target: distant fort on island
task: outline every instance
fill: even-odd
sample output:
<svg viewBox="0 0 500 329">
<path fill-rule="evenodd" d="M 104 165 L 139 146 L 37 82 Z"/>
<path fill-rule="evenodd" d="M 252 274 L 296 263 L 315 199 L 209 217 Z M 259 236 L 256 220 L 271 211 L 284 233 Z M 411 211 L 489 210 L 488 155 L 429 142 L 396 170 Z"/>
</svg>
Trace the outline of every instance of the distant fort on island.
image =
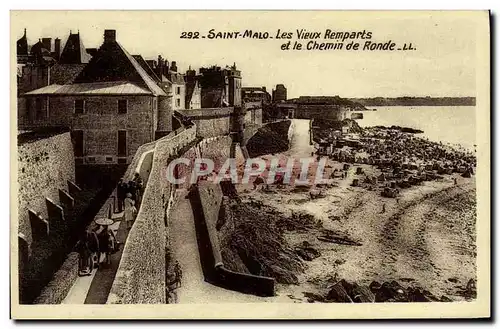
<svg viewBox="0 0 500 329">
<path fill-rule="evenodd" d="M 406 96 L 404 97 L 387 98 L 385 97 L 363 98 L 349 98 L 349 100 L 358 103 L 362 104 L 364 106 L 476 106 L 476 97 L 429 97 L 431 96 L 423 97 L 410 97 Z"/>
</svg>

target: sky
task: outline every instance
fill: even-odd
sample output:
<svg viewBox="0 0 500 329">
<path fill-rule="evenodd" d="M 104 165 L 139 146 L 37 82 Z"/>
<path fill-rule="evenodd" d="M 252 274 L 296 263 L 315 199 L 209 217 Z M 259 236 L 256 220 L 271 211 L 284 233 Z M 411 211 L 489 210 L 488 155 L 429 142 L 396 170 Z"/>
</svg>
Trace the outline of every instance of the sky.
<svg viewBox="0 0 500 329">
<path fill-rule="evenodd" d="M 345 97 L 452 96 L 476 96 L 477 24 L 466 14 L 432 12 L 422 13 L 338 12 L 316 11 L 308 12 L 270 11 L 266 12 L 204 11 L 25 11 L 11 13 L 11 50 L 15 52 L 15 41 L 21 37 L 26 27 L 29 44 L 33 44 L 43 37 L 59 37 L 64 45 L 70 32 L 79 32 L 86 48 L 97 48 L 102 44 L 104 29 L 116 29 L 117 40 L 131 55 L 140 54 L 147 59 L 155 59 L 160 55 L 170 61 L 175 60 L 180 71 L 212 65 L 226 66 L 235 63 L 242 72 L 242 86 L 265 86 L 270 92 L 276 84 L 285 84 L 290 98 L 306 95 L 337 95 Z M 363 46 L 366 41 L 377 42 L 394 41 L 398 47 L 411 43 L 414 50 L 405 51 L 301 50 L 281 50 L 281 45 L 289 40 L 276 39 L 278 29 L 282 32 L 292 32 L 291 42 L 298 41 L 305 47 L 310 40 L 297 40 L 297 30 L 320 32 L 322 38 L 314 40 L 319 43 L 336 41 L 323 38 L 325 30 L 357 32 L 372 32 L 371 40 L 352 40 Z M 207 36 L 210 29 L 220 32 L 249 30 L 267 32 L 274 39 L 182 39 L 180 33 L 192 31 Z"/>
</svg>

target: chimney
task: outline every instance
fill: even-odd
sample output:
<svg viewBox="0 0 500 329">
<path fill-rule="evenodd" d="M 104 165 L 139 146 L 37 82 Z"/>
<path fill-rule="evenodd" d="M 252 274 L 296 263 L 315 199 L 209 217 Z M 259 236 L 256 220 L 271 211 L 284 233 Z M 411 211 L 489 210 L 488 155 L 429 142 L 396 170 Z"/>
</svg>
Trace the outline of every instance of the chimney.
<svg viewBox="0 0 500 329">
<path fill-rule="evenodd" d="M 168 60 L 164 60 L 163 64 L 162 73 L 164 75 L 167 77 L 168 77 L 169 71 L 169 64 Z"/>
<path fill-rule="evenodd" d="M 177 70 L 176 61 L 172 61 L 171 63 L 170 70 L 176 72 L 177 72 Z"/>
<path fill-rule="evenodd" d="M 116 30 L 105 30 L 104 33 L 104 43 L 116 42 Z"/>
<path fill-rule="evenodd" d="M 56 38 L 54 41 L 54 50 L 56 59 L 59 60 L 61 52 L 61 43 L 59 38 Z"/>
<path fill-rule="evenodd" d="M 42 43 L 45 49 L 46 48 L 50 52 L 52 47 L 51 38 L 42 38 Z"/>
<path fill-rule="evenodd" d="M 265 93 L 266 91 L 266 87 L 264 86 L 263 85 L 262 89 Z"/>
</svg>

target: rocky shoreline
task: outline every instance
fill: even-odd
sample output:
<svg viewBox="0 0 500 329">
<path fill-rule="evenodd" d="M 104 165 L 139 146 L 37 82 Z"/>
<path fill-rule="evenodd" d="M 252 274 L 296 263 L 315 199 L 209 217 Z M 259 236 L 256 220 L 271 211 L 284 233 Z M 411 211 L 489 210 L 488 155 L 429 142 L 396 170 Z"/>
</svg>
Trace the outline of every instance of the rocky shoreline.
<svg viewBox="0 0 500 329">
<path fill-rule="evenodd" d="M 405 133 L 409 133 L 416 134 L 425 133 L 422 130 L 408 127 L 404 127 L 393 125 L 389 127 L 379 125 L 377 126 L 372 127 L 378 129 L 396 130 Z"/>
<path fill-rule="evenodd" d="M 293 262 L 302 264 L 291 271 L 296 280 L 279 280 L 278 297 L 294 302 L 403 302 L 434 301 L 439 302 L 472 300 L 476 297 L 475 286 L 476 275 L 475 228 L 476 213 L 474 167 L 476 157 L 469 152 L 458 151 L 441 144 L 432 142 L 395 129 L 367 128 L 360 133 L 361 147 L 344 147 L 341 152 L 331 155 L 326 165 L 328 176 L 334 181 L 327 185 L 303 187 L 270 185 L 237 185 L 238 197 L 242 203 L 261 210 L 262 216 L 253 214 L 244 224 L 267 241 L 280 241 L 280 248 Z M 281 267 L 263 248 L 258 254 L 266 259 L 266 266 Z M 294 154 L 274 154 L 284 161 Z M 387 189 L 400 191 L 394 196 L 386 194 Z M 294 168 L 293 175 L 298 175 L 301 168 Z M 279 220 L 271 220 L 275 215 L 268 214 L 278 214 Z M 273 223 L 271 228 L 266 226 L 269 221 Z M 252 220 L 261 216 L 263 221 Z M 261 233 L 264 227 L 266 236 Z"/>
</svg>

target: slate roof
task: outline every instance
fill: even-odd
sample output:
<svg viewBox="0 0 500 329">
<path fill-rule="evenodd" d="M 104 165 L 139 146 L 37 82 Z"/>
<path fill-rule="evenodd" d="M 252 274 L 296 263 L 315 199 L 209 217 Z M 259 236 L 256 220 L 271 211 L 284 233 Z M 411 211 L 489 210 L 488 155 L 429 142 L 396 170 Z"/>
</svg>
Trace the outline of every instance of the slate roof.
<svg viewBox="0 0 500 329">
<path fill-rule="evenodd" d="M 53 84 L 23 94 L 28 96 L 33 95 L 107 95 L 118 94 L 125 95 L 123 94 L 132 95 L 150 95 L 151 93 L 148 89 L 126 81 L 119 81 L 115 82 L 82 83 L 61 85 Z"/>
<path fill-rule="evenodd" d="M 101 46 L 96 54 L 78 76 L 74 80 L 74 84 L 87 83 L 114 82 L 118 81 L 122 82 L 127 81 L 134 85 L 144 87 L 150 94 L 166 96 L 165 92 L 158 86 L 156 82 L 136 60 L 116 41 L 105 43 Z"/>
<path fill-rule="evenodd" d="M 65 64 L 57 63 L 51 67 L 50 72 L 50 84 L 58 84 L 60 85 L 73 83 L 74 79 L 79 75 L 81 71 L 85 68 L 86 64 Z"/>
<path fill-rule="evenodd" d="M 152 78 L 157 82 L 160 82 L 161 80 L 151 67 L 148 65 L 144 58 L 140 55 L 132 55 L 132 56 L 150 76 Z"/>
<path fill-rule="evenodd" d="M 186 89 L 185 100 L 186 104 L 189 104 L 191 101 L 194 90 L 197 86 L 197 82 L 196 80 L 186 81 Z"/>
<path fill-rule="evenodd" d="M 84 46 L 79 34 L 71 34 L 71 32 L 62 51 L 60 56 L 59 63 L 64 64 L 85 64 L 90 62 L 91 56 L 87 52 Z"/>
<path fill-rule="evenodd" d="M 26 30 L 25 28 L 23 37 L 17 40 L 17 55 L 28 55 L 28 46 L 26 34 Z"/>
</svg>

